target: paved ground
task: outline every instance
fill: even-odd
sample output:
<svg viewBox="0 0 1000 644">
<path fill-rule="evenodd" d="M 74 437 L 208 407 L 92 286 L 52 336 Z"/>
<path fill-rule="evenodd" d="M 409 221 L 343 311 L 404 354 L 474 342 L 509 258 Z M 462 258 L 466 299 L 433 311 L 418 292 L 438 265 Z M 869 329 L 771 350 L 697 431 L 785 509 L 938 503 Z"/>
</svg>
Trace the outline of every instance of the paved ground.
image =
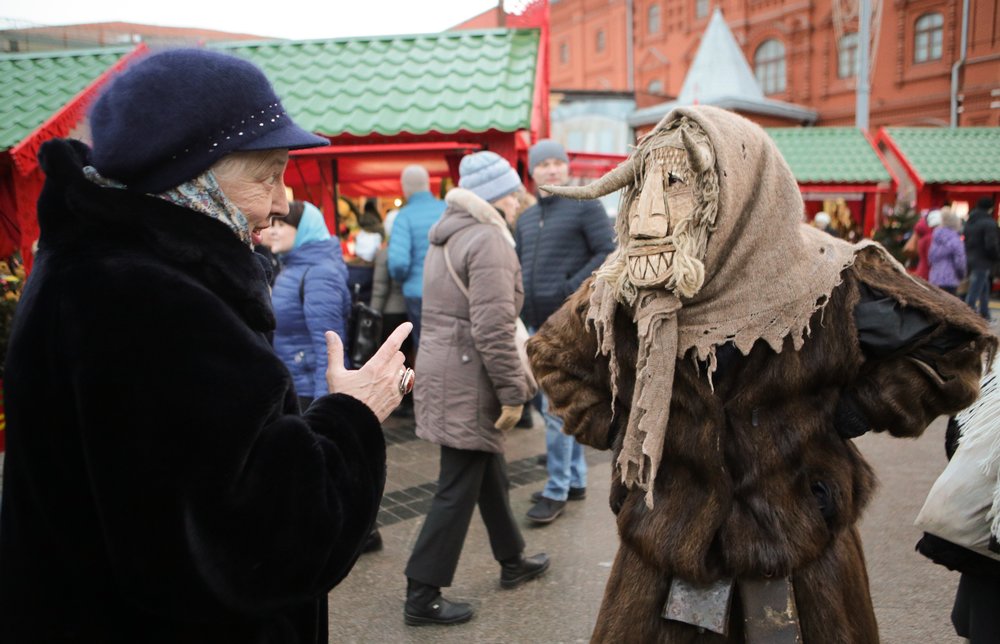
<svg viewBox="0 0 1000 644">
<path fill-rule="evenodd" d="M 406 627 L 402 618 L 405 583 L 403 568 L 424 519 L 437 475 L 437 447 L 414 438 L 411 421 L 392 418 L 386 425 L 389 467 L 388 482 L 380 516 L 385 547 L 381 552 L 364 555 L 347 579 L 330 594 L 331 642 L 536 643 L 588 642 L 617 545 L 612 515 L 607 504 L 611 462 L 607 453 L 588 451 L 591 468 L 587 500 L 570 503 L 561 519 L 544 528 L 532 528 L 523 517 L 530 505 L 530 492 L 540 489 L 547 474 L 534 458 L 544 452 L 544 432 L 537 414 L 534 429 L 511 431 L 507 454 L 512 485 L 511 500 L 515 514 L 522 519 L 528 554 L 543 551 L 552 556 L 552 567 L 545 576 L 511 592 L 499 589 L 499 568 L 490 555 L 485 529 L 478 515 L 474 518 L 453 587 L 447 590 L 447 596 L 473 603 L 478 613 L 469 624 L 449 627 Z M 881 487 L 863 521 L 862 530 L 871 581 L 871 593 L 885 644 L 909 644 L 914 642 L 957 643 L 948 618 L 958 576 L 929 562 L 912 550 L 920 533 L 911 525 L 931 485 L 944 466 L 944 419 L 938 419 L 919 440 L 903 440 L 868 434 L 856 442 L 880 475 Z"/>
<path fill-rule="evenodd" d="M 566 514 L 548 527 L 534 528 L 522 520 L 529 553 L 544 551 L 552 556 L 552 567 L 545 577 L 510 592 L 498 588 L 498 565 L 492 560 L 482 520 L 474 518 L 453 587 L 446 596 L 472 602 L 478 613 L 469 624 L 447 627 L 406 627 L 402 618 L 405 584 L 403 569 L 422 522 L 427 503 L 417 500 L 409 506 L 420 515 L 400 520 L 395 515 L 401 488 L 409 495 L 437 475 L 437 448 L 421 441 L 407 440 L 410 429 L 400 421 L 391 421 L 387 433 L 394 444 L 389 447 L 389 481 L 383 509 L 385 550 L 363 556 L 351 575 L 330 594 L 331 642 L 458 642 L 588 642 L 617 544 L 612 517 L 606 501 L 610 477 L 610 461 L 606 453 L 590 452 L 591 473 L 586 501 L 569 503 Z M 875 607 L 884 643 L 957 642 L 948 618 L 958 576 L 922 558 L 912 549 L 920 535 L 912 523 L 930 487 L 945 464 L 943 448 L 944 419 L 937 420 L 919 440 L 902 440 L 868 435 L 857 443 L 876 468 L 882 485 L 862 524 Z M 530 493 L 540 488 L 546 472 L 532 458 L 544 451 L 543 429 L 537 415 L 535 429 L 512 431 L 508 452 L 512 479 L 511 501 L 516 515 L 522 518 L 530 505 Z"/>
</svg>

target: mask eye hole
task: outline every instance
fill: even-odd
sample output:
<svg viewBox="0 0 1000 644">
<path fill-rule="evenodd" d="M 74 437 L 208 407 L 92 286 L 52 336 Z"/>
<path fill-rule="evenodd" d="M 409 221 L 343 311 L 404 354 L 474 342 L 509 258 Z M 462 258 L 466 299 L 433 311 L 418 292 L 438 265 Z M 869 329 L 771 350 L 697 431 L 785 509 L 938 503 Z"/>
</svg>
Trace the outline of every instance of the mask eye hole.
<svg viewBox="0 0 1000 644">
<path fill-rule="evenodd" d="M 673 172 L 668 172 L 667 183 L 668 187 L 672 187 L 672 186 L 685 183 L 681 176 Z"/>
</svg>

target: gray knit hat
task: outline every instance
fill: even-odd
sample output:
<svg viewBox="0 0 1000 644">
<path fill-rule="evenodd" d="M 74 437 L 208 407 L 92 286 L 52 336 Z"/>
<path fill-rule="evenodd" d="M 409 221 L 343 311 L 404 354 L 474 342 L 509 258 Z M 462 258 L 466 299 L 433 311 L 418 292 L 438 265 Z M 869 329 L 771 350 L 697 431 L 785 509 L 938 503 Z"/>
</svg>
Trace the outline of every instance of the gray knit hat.
<svg viewBox="0 0 1000 644">
<path fill-rule="evenodd" d="M 567 163 L 569 162 L 568 156 L 564 147 L 557 141 L 550 139 L 544 139 L 539 141 L 530 148 L 528 158 L 529 172 L 533 172 L 536 166 L 548 159 L 553 158 L 559 159 Z"/>
<path fill-rule="evenodd" d="M 516 191 L 523 185 L 514 170 L 504 158 L 491 151 L 481 151 L 462 158 L 459 168 L 460 179 L 459 187 L 469 190 L 487 202 L 492 202 Z"/>
</svg>

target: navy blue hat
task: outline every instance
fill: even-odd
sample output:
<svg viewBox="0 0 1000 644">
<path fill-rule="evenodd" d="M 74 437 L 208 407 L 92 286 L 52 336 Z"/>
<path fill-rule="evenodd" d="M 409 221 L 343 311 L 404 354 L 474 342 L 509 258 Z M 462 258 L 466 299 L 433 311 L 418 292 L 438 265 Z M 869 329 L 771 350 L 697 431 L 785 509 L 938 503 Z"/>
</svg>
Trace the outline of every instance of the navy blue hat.
<svg viewBox="0 0 1000 644">
<path fill-rule="evenodd" d="M 260 69 L 248 61 L 227 54 L 201 49 L 174 49 L 151 55 L 131 66 L 108 86 L 94 104 L 89 115 L 93 145 L 91 164 L 104 176 L 124 183 L 129 189 L 149 193 L 159 193 L 198 176 L 231 152 L 277 149 L 297 149 L 327 145 L 329 140 L 310 133 L 297 126 L 285 112 L 269 81 Z"/>
</svg>

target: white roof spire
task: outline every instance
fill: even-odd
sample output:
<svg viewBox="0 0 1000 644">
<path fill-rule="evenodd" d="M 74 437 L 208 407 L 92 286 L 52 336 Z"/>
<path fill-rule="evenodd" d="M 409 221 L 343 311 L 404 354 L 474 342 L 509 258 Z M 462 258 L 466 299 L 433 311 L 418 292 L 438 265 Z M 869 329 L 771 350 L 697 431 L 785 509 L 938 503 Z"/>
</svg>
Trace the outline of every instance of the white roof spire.
<svg viewBox="0 0 1000 644">
<path fill-rule="evenodd" d="M 760 100 L 765 98 L 753 72 L 733 34 L 724 20 L 720 9 L 716 7 L 701 40 L 699 47 L 676 100 L 677 105 L 710 104 L 721 97 Z"/>
</svg>

